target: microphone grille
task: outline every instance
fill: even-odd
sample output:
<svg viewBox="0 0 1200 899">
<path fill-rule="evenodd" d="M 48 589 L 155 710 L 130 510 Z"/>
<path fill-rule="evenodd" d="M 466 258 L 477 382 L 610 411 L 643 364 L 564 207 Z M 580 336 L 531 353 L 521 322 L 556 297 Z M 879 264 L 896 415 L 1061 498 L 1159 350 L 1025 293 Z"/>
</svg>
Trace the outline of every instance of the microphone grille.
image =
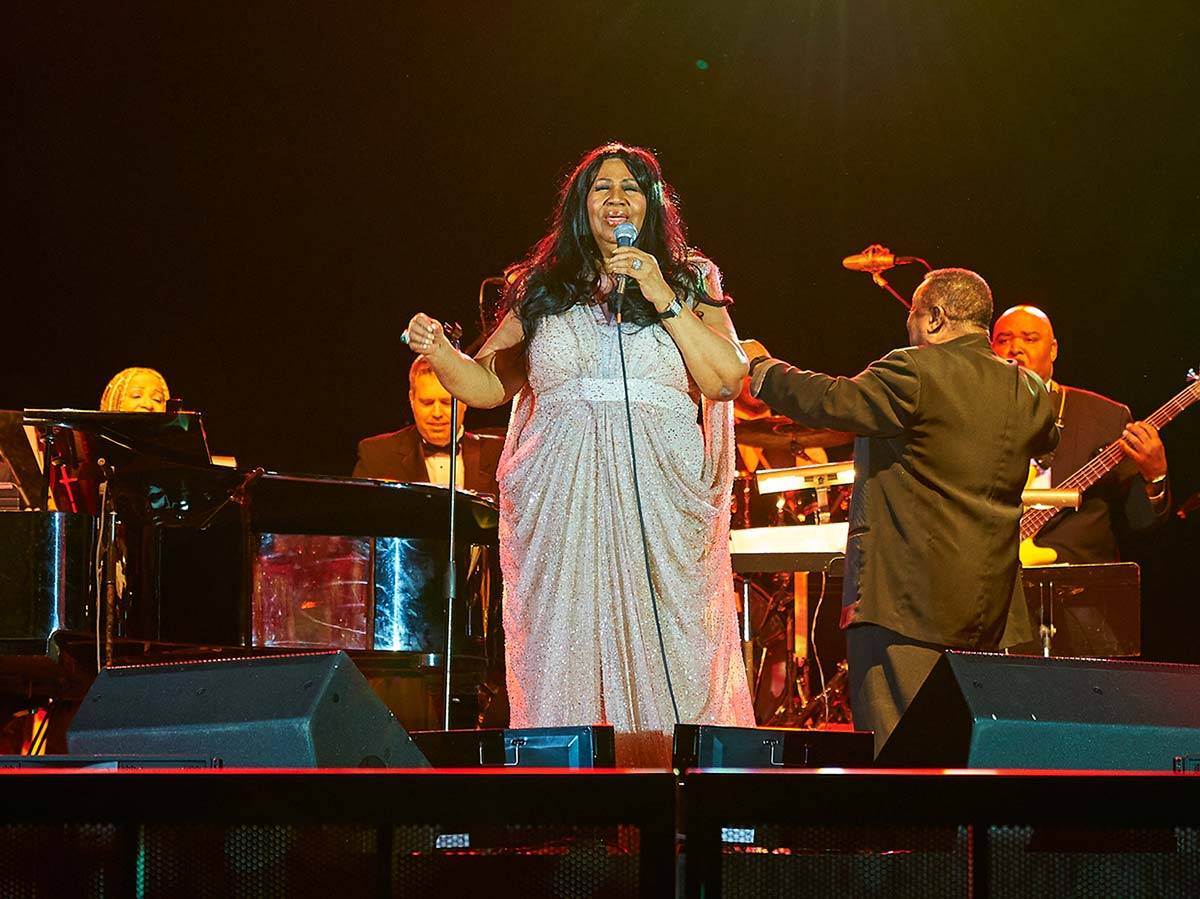
<svg viewBox="0 0 1200 899">
<path fill-rule="evenodd" d="M 635 241 L 638 235 L 637 227 L 630 222 L 626 221 L 617 226 L 614 231 L 615 238 L 619 246 L 631 246 Z"/>
</svg>

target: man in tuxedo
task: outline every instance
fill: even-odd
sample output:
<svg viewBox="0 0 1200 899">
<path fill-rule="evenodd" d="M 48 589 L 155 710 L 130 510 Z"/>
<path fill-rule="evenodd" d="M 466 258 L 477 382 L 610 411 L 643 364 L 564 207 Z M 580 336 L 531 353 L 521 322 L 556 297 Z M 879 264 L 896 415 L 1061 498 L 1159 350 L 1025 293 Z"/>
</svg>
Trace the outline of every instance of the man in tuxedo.
<svg viewBox="0 0 1200 899">
<path fill-rule="evenodd" d="M 856 481 L 851 501 L 841 624 L 846 628 L 851 704 L 855 727 L 874 731 L 877 754 L 944 649 L 998 650 L 1017 583 L 1019 518 L 1029 458 L 1052 450 L 1058 438 L 1046 385 L 1036 376 L 994 356 L 987 337 L 992 314 L 991 290 L 980 276 L 963 268 L 930 271 L 914 293 L 907 325 L 911 347 L 894 350 L 851 379 L 798 369 L 770 357 L 757 341 L 742 342 L 751 363 L 752 393 L 804 426 L 854 432 Z"/>
<path fill-rule="evenodd" d="M 381 479 L 448 485 L 449 481 L 449 446 L 451 439 L 451 397 L 440 382 L 424 356 L 417 356 L 409 371 L 409 400 L 415 424 L 396 431 L 365 438 L 358 443 L 358 459 L 353 471 L 353 477 Z M 462 432 L 466 406 L 459 404 L 458 426 L 460 433 L 456 478 L 458 487 L 497 497 L 496 469 L 503 442 L 500 437 Z"/>
<path fill-rule="evenodd" d="M 1047 314 L 1035 306 L 1021 305 L 1009 309 L 996 320 L 992 335 L 992 347 L 996 354 L 1038 374 L 1047 383 L 1063 436 L 1055 452 L 1032 460 L 1030 487 L 1056 487 L 1090 461 L 1102 449 L 1119 438 L 1126 459 L 1084 494 L 1080 509 L 1060 512 L 1034 538 L 1035 547 L 1022 547 L 1022 561 L 1027 564 L 1112 562 L 1119 559 L 1116 529 L 1144 530 L 1166 519 L 1170 505 L 1165 448 L 1154 426 L 1144 421 L 1133 421 L 1128 407 L 1098 394 L 1056 383 L 1052 375 L 1059 347 Z M 1038 547 L 1053 551 L 1049 553 L 1038 553 Z"/>
</svg>

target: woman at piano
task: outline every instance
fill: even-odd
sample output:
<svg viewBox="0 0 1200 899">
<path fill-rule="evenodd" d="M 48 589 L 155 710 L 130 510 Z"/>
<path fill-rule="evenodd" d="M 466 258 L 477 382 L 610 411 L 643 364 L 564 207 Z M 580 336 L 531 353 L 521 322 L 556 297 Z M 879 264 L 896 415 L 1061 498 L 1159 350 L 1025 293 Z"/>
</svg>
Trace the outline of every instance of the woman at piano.
<svg viewBox="0 0 1200 899">
<path fill-rule="evenodd" d="M 410 349 L 427 357 L 445 387 L 469 406 L 490 408 L 512 401 L 511 417 L 498 471 L 507 677 L 512 727 L 612 724 L 617 737 L 618 765 L 668 766 L 674 723 L 755 725 L 739 644 L 728 544 L 730 488 L 735 468 L 732 406 L 746 372 L 716 266 L 687 246 L 675 199 L 654 155 L 643 149 L 610 143 L 586 153 L 561 188 L 551 227 L 514 271 L 503 300 L 504 317 L 473 359 L 454 349 L 436 319 L 418 313 L 405 330 Z M 633 245 L 617 240 L 630 224 L 636 229 Z"/>
<path fill-rule="evenodd" d="M 135 412 L 164 412 L 171 395 L 164 376 L 154 369 L 142 367 L 131 367 L 118 372 L 108 383 L 104 389 L 100 403 L 100 411 Z"/>
</svg>

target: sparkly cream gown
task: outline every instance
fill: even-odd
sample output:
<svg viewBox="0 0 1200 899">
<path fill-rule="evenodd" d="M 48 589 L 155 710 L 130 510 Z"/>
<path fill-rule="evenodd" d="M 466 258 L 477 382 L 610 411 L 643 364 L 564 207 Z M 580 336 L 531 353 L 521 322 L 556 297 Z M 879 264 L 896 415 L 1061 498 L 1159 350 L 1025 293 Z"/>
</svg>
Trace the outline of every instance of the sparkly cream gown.
<svg viewBox="0 0 1200 899">
<path fill-rule="evenodd" d="M 681 354 L 663 327 L 622 326 L 641 498 L 666 660 L 660 644 L 649 593 L 634 490 L 616 330 L 601 307 L 579 307 L 541 320 L 528 348 L 529 384 L 515 397 L 506 443 L 498 467 L 507 681 L 513 728 L 608 723 L 615 728 L 619 766 L 669 767 L 674 717 L 667 670 L 681 722 L 753 726 L 754 719 L 739 642 L 728 545 L 729 499 L 734 467 L 732 404 L 703 401 L 700 413 L 688 393 L 688 378 Z"/>
</svg>

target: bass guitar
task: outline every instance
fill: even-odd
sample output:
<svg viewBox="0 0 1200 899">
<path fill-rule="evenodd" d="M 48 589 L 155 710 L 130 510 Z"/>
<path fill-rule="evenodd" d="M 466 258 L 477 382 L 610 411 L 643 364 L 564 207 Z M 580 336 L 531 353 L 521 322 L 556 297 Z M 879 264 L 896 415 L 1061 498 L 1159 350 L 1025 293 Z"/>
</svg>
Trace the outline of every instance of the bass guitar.
<svg viewBox="0 0 1200 899">
<path fill-rule="evenodd" d="M 1058 559 L 1054 549 L 1037 545 L 1033 540 L 1035 535 L 1060 512 L 1061 508 L 1030 508 L 1022 515 L 1020 526 L 1020 562 L 1027 567 L 1052 564 Z M 1087 463 L 1068 478 L 1055 486 L 1064 489 L 1077 489 L 1083 492 L 1095 484 L 1122 461 L 1124 454 L 1119 439 L 1109 444 Z M 1187 373 L 1188 386 L 1148 417 L 1146 421 L 1159 430 L 1200 398 L 1200 378 L 1194 369 Z"/>
</svg>

